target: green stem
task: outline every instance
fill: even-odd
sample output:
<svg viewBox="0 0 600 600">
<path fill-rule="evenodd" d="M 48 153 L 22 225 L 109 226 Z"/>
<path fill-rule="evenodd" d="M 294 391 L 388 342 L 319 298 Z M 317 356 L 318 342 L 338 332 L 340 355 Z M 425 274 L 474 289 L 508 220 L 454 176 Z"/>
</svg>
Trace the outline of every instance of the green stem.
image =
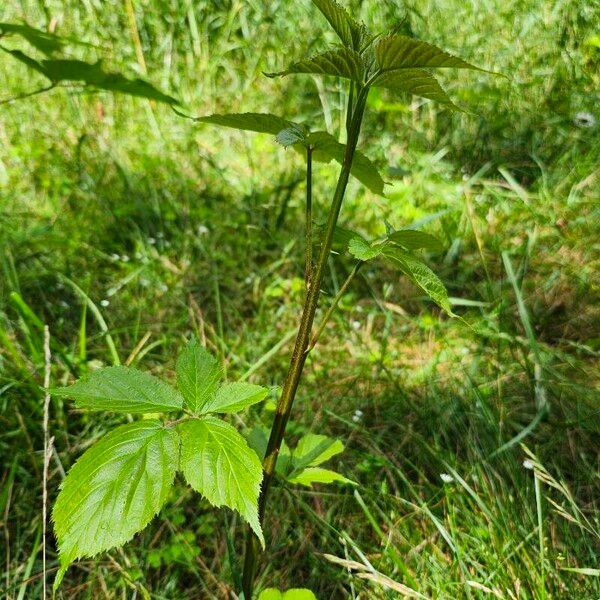
<svg viewBox="0 0 600 600">
<path fill-rule="evenodd" d="M 259 518 L 262 524 L 265 514 L 269 490 L 274 479 L 276 462 L 306 359 L 321 286 L 326 272 L 328 259 L 331 249 L 335 229 L 341 208 L 361 127 L 368 92 L 368 88 L 363 88 L 357 95 L 348 129 L 347 142 L 342 166 L 330 208 L 327 222 L 318 257 L 306 295 L 299 327 L 290 363 L 276 411 L 263 463 L 264 476 L 258 504 Z M 252 600 L 253 585 L 258 553 L 258 543 L 252 532 L 248 530 L 242 585 L 245 600 Z"/>
<path fill-rule="evenodd" d="M 305 220 L 305 280 L 307 291 L 310 286 L 310 282 L 312 270 L 312 160 L 313 148 L 308 145 L 306 154 L 307 160 L 306 183 L 306 197 Z"/>
</svg>

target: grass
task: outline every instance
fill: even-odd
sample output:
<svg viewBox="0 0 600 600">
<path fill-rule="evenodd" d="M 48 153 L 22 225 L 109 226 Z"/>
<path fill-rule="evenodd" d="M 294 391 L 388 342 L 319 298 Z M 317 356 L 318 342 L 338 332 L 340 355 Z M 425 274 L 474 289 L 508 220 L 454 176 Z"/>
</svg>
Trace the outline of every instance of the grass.
<svg viewBox="0 0 600 600">
<path fill-rule="evenodd" d="M 573 1 L 522 1 L 517 7 L 492 0 L 474 4 L 446 0 L 428 3 L 362 2 L 361 17 L 378 25 L 409 15 L 403 29 L 511 76 L 509 81 L 462 73 L 451 86 L 455 98 L 477 115 L 452 115 L 433 106 L 373 94 L 362 147 L 387 172 L 389 198 L 376 198 L 354 183 L 341 219 L 371 236 L 383 232 L 385 219 L 398 226 L 420 221 L 443 240 L 447 251 L 427 257 L 446 283 L 463 320 L 449 320 L 384 265 L 364 268 L 342 300 L 340 309 L 309 361 L 290 429 L 290 440 L 311 430 L 341 437 L 348 446 L 335 468 L 360 483 L 360 487 L 281 488 L 270 529 L 272 560 L 259 577 L 260 586 L 308 586 L 321 598 L 393 598 L 401 594 L 401 584 L 429 598 L 600 598 L 599 551 L 598 374 L 600 344 L 598 270 L 598 126 L 580 127 L 573 122 L 580 111 L 594 114 L 599 62 L 592 7 Z M 169 376 L 182 341 L 194 331 L 224 356 L 231 379 L 243 375 L 267 385 L 281 385 L 302 295 L 302 174 L 296 158 L 262 137 L 199 128 L 163 108 L 120 97 L 53 93 L 0 107 L 0 261 L 0 457 L 0 548 L 4 561 L 2 595 L 12 599 L 41 597 L 41 534 L 43 323 L 50 325 L 53 360 L 52 382 L 57 385 L 117 359 Z M 152 81 L 183 98 L 191 113 L 267 110 L 339 127 L 341 102 L 322 100 L 337 83 L 295 79 L 272 82 L 259 75 L 280 65 L 276 50 L 284 46 L 286 57 L 303 54 L 309 29 L 321 21 L 303 4 L 250 2 L 132 3 L 134 21 L 120 3 L 46 1 L 4 3 L 0 18 L 43 26 L 56 16 L 61 34 L 81 37 L 98 47 L 73 49 L 83 57 L 105 56 L 117 68 L 148 74 Z M 240 525 L 232 515 L 219 515 L 181 485 L 159 519 L 125 548 L 79 564 L 68 573 L 63 598 L 226 598 L 231 589 L 228 543 L 241 548 Z M 71 463 L 117 419 L 91 417 L 53 399 L 50 428 L 56 450 L 50 465 L 50 499 Z M 2 60 L 3 98 L 35 86 L 20 66 Z M 321 221 L 335 171 L 324 165 L 316 192 L 316 220 Z M 325 292 L 333 296 L 353 266 L 343 257 L 335 257 Z M 244 417 L 249 425 L 272 421 L 268 404 Z M 49 537 L 49 578 L 57 564 L 53 540 Z"/>
</svg>

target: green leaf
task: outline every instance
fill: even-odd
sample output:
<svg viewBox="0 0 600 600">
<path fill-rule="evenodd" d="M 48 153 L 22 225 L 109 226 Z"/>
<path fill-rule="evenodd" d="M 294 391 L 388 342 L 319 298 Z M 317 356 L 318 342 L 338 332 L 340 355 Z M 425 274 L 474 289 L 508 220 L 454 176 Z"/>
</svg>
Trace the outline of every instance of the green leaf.
<svg viewBox="0 0 600 600">
<path fill-rule="evenodd" d="M 77 558 L 94 556 L 98 553 L 123 544 L 129 540 L 149 523 L 163 505 L 174 480 L 179 458 L 179 436 L 175 430 L 166 428 L 157 420 L 143 420 L 121 426 L 110 432 L 83 454 L 72 467 L 63 483 L 53 510 L 54 529 L 58 540 L 61 566 L 53 587 L 57 589 L 69 565 Z"/>
<path fill-rule="evenodd" d="M 119 73 L 107 72 L 103 70 L 101 62 L 92 63 L 71 59 L 57 59 L 55 60 L 43 60 L 42 65 L 48 78 L 53 82 L 70 81 L 76 81 L 81 82 L 96 89 L 122 93 L 127 95 L 145 98 L 172 105 L 179 104 L 176 99 L 161 92 L 149 83 L 140 79 L 129 79 Z"/>
<path fill-rule="evenodd" d="M 344 445 L 340 440 L 323 435 L 309 433 L 303 436 L 299 441 L 293 453 L 294 468 L 303 468 L 307 466 L 317 466 L 344 451 Z"/>
<path fill-rule="evenodd" d="M 335 482 L 356 485 L 356 483 L 340 474 L 330 470 L 319 467 L 309 467 L 296 474 L 288 478 L 288 481 L 293 484 L 298 484 L 311 487 L 313 483 L 318 483 L 329 484 Z"/>
<path fill-rule="evenodd" d="M 200 407 L 200 414 L 215 413 L 236 413 L 248 406 L 255 404 L 264 400 L 268 393 L 268 389 L 258 385 L 242 382 L 235 382 L 233 383 L 225 383 L 218 389 L 214 398 Z"/>
<path fill-rule="evenodd" d="M 380 38 L 375 44 L 375 53 L 378 65 L 384 71 L 400 69 L 431 68 L 450 68 L 469 69 L 486 71 L 444 51 L 432 44 L 410 37 L 395 34 Z"/>
<path fill-rule="evenodd" d="M 383 254 L 398 268 L 414 283 L 419 287 L 438 305 L 451 316 L 455 316 L 451 309 L 447 291 L 443 283 L 439 278 L 424 262 L 399 248 L 385 247 Z"/>
<path fill-rule="evenodd" d="M 374 87 L 381 87 L 392 90 L 392 91 L 416 95 L 439 102 L 455 110 L 460 110 L 451 100 L 447 94 L 440 85 L 436 78 L 430 73 L 422 69 L 398 69 L 391 71 L 385 72 L 377 76 L 373 81 L 371 85 Z"/>
<path fill-rule="evenodd" d="M 361 38 L 361 27 L 348 13 L 343 7 L 333 0 L 312 0 L 313 4 L 317 7 L 327 20 L 342 42 L 346 47 L 358 50 Z"/>
<path fill-rule="evenodd" d="M 305 144 L 314 146 L 314 159 L 317 161 L 328 162 L 333 159 L 340 164 L 343 164 L 346 146 L 338 141 L 330 134 L 323 131 L 319 131 L 310 134 L 306 139 Z M 372 192 L 379 195 L 384 196 L 384 182 L 376 167 L 369 158 L 359 151 L 355 151 L 353 162 L 351 168 L 351 174 L 355 177 Z"/>
<path fill-rule="evenodd" d="M 221 420 L 214 418 L 185 420 L 178 427 L 182 441 L 180 465 L 186 479 L 193 489 L 199 492 L 212 504 L 218 507 L 225 506 L 237 511 L 250 525 L 264 547 L 264 540 L 258 516 L 258 498 L 263 474 L 261 464 L 256 454 L 248 445 L 235 428 Z"/>
<path fill-rule="evenodd" d="M 182 409 L 183 399 L 179 392 L 161 380 L 149 374 L 130 367 L 120 366 L 113 366 L 95 370 L 87 377 L 68 387 L 52 389 L 51 393 L 56 396 L 73 398 L 78 408 L 96 411 L 100 410 L 129 413 L 151 413 L 176 411 Z"/>
<path fill-rule="evenodd" d="M 10 54 L 17 60 L 24 64 L 30 68 L 40 73 L 45 76 L 47 76 L 44 68 L 39 62 L 23 53 L 22 51 L 18 50 L 13 50 L 0 46 L 0 49 Z"/>
<path fill-rule="evenodd" d="M 363 81 L 364 67 L 363 61 L 360 55 L 353 50 L 345 48 L 327 51 L 307 59 L 292 64 L 286 69 L 279 72 L 269 73 L 265 73 L 266 76 L 271 77 L 284 76 L 297 73 L 308 74 L 328 75 L 345 78 L 361 83 Z"/>
<path fill-rule="evenodd" d="M 436 251 L 442 250 L 443 246 L 439 239 L 427 233 L 418 230 L 402 229 L 392 233 L 387 237 L 387 241 L 399 245 L 408 250 L 412 250 L 424 248 Z"/>
<path fill-rule="evenodd" d="M 365 243 L 368 243 L 361 235 L 354 231 L 340 226 L 336 226 L 334 231 L 333 242 L 333 246 L 343 250 L 347 250 L 349 244 L 352 239 L 357 238 L 361 240 Z M 319 227 L 319 229 L 324 229 L 323 227 Z"/>
<path fill-rule="evenodd" d="M 214 356 L 203 347 L 196 338 L 193 338 L 179 355 L 176 365 L 177 384 L 185 400 L 185 404 L 195 413 L 202 411 L 204 405 L 214 400 L 223 372 L 222 367 Z"/>
<path fill-rule="evenodd" d="M 348 244 L 348 250 L 356 259 L 363 261 L 368 261 L 379 256 L 383 250 L 383 245 L 373 245 L 369 243 L 361 237 L 353 237 Z"/>
<path fill-rule="evenodd" d="M 275 139 L 280 144 L 285 147 L 300 143 L 306 146 L 306 135 L 304 129 L 295 124 L 290 127 L 288 127 L 278 132 Z"/>
<path fill-rule="evenodd" d="M 195 118 L 197 122 L 212 124 L 236 129 L 261 133 L 268 133 L 276 135 L 284 129 L 301 126 L 275 115 L 267 113 L 241 113 L 239 114 L 216 114 Z"/>
<path fill-rule="evenodd" d="M 289 483 L 310 486 L 314 483 L 328 483 L 337 482 L 354 484 L 354 482 L 335 472 L 317 466 L 344 451 L 344 444 L 339 440 L 322 435 L 310 433 L 301 438 L 292 453 L 292 472 L 287 477 Z"/>
<path fill-rule="evenodd" d="M 258 600 L 317 600 L 317 599 L 313 592 L 304 588 L 293 588 L 283 592 L 275 588 L 268 588 L 260 592 Z"/>
<path fill-rule="evenodd" d="M 0 23 L 0 35 L 12 34 L 19 35 L 27 41 L 38 50 L 48 56 L 62 49 L 66 41 L 60 37 L 29 26 L 25 24 L 4 23 Z"/>
</svg>

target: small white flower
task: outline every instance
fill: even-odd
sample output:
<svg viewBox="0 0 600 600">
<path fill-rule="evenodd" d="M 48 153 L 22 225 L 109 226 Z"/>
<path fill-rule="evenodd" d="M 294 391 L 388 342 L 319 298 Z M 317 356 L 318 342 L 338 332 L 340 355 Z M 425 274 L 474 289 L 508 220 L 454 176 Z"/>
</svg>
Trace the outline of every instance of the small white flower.
<svg viewBox="0 0 600 600">
<path fill-rule="evenodd" d="M 139 251 L 135 253 L 135 258 L 138 260 L 140 260 L 142 257 L 143 256 L 141 252 L 139 252 Z"/>
<path fill-rule="evenodd" d="M 441 473 L 440 476 L 443 482 L 448 484 L 453 482 L 454 480 L 454 478 L 450 475 L 446 473 Z"/>
<path fill-rule="evenodd" d="M 362 418 L 364 413 L 359 409 L 356 409 L 352 417 L 352 421 L 356 423 L 360 422 Z"/>
<path fill-rule="evenodd" d="M 244 283 L 248 285 L 252 283 L 252 277 L 249 276 L 245 278 Z"/>
<path fill-rule="evenodd" d="M 168 286 L 166 284 L 162 283 L 160 283 L 158 287 L 161 292 L 164 292 L 168 291 Z"/>
<path fill-rule="evenodd" d="M 100 305 L 103 307 L 105 307 L 109 306 L 110 302 L 108 299 L 104 299 L 100 301 Z"/>
<path fill-rule="evenodd" d="M 117 254 L 114 253 L 110 255 L 111 260 L 115 262 L 120 260 L 120 256 Z"/>
<path fill-rule="evenodd" d="M 130 258 L 128 255 L 121 255 L 120 260 L 123 262 L 129 262 Z"/>
<path fill-rule="evenodd" d="M 209 233 L 209 229 L 204 225 L 199 225 L 197 229 L 198 234 L 201 235 L 205 235 Z"/>
<path fill-rule="evenodd" d="M 153 237 L 149 237 L 147 241 L 149 245 L 155 245 L 156 243 L 156 239 Z"/>
<path fill-rule="evenodd" d="M 525 469 L 532 470 L 534 469 L 534 464 L 531 460 L 527 459 L 525 460 L 524 460 L 522 464 Z"/>
<path fill-rule="evenodd" d="M 588 128 L 593 128 L 596 124 L 596 119 L 594 115 L 588 112 L 579 112 L 574 115 L 573 122 L 577 127 Z"/>
<path fill-rule="evenodd" d="M 360 321 L 356 320 L 355 320 L 353 321 L 352 322 L 352 328 L 356 331 L 357 331 L 361 328 L 361 324 Z"/>
</svg>

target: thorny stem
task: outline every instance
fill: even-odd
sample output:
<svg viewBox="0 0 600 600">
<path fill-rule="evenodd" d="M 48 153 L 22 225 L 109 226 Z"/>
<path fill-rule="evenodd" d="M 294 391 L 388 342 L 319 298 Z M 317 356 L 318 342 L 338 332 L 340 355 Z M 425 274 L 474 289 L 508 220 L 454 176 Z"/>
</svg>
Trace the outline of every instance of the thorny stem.
<svg viewBox="0 0 600 600">
<path fill-rule="evenodd" d="M 328 218 L 317 261 L 314 267 L 304 303 L 301 319 L 290 363 L 276 411 L 263 463 L 264 475 L 258 505 L 259 521 L 263 522 L 270 487 L 274 477 L 277 458 L 308 352 L 314 318 L 333 240 L 334 232 L 340 212 L 360 131 L 368 93 L 368 86 L 358 90 L 352 104 L 348 104 L 353 113 L 347 124 L 347 142 L 343 162 L 330 208 Z M 252 531 L 248 530 L 246 541 L 246 549 L 242 585 L 245 600 L 251 600 L 258 553 L 258 542 Z M 353 93 L 349 99 L 350 103 Z"/>
</svg>

